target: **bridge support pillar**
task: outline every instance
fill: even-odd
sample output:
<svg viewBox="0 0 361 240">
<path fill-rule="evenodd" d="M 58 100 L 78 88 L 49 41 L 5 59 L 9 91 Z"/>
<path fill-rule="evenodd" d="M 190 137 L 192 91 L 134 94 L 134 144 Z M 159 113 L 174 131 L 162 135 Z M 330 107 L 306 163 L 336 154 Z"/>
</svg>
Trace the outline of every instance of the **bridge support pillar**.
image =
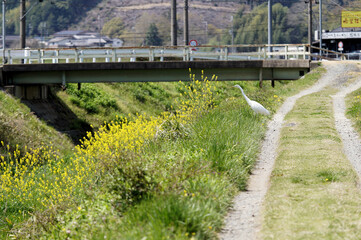
<svg viewBox="0 0 361 240">
<path fill-rule="evenodd" d="M 263 86 L 263 68 L 260 68 L 259 71 L 259 87 L 262 88 Z"/>
<path fill-rule="evenodd" d="M 7 86 L 5 87 L 8 93 L 9 93 L 20 99 L 31 100 L 47 99 L 49 95 L 49 89 L 48 85 L 16 85 L 14 86 Z"/>
</svg>

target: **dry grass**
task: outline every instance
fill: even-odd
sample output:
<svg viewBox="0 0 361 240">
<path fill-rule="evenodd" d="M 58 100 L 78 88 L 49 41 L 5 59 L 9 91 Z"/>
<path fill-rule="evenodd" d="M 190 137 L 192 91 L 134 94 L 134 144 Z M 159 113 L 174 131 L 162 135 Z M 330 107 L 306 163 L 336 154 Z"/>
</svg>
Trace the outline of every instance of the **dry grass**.
<svg viewBox="0 0 361 240">
<path fill-rule="evenodd" d="M 332 110 L 332 102 L 329 96 L 333 91 L 329 89 L 324 91 L 301 98 L 297 103 L 295 107 L 286 117 L 286 123 L 281 134 L 279 153 L 271 179 L 271 185 L 265 201 L 262 235 L 264 239 L 360 239 L 361 233 L 361 195 L 357 185 L 357 177 L 351 165 L 343 153 L 341 141 L 334 126 L 334 122 Z"/>
</svg>

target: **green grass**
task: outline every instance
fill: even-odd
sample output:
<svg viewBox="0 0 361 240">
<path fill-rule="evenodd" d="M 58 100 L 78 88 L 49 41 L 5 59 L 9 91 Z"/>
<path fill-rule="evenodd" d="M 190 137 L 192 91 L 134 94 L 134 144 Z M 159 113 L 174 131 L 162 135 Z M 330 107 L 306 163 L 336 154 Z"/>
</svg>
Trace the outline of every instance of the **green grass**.
<svg viewBox="0 0 361 240">
<path fill-rule="evenodd" d="M 116 116 L 126 117 L 130 116 L 135 118 L 138 113 L 145 113 L 149 116 L 158 115 L 165 111 L 169 111 L 172 107 L 176 107 L 175 99 L 179 99 L 179 83 L 94 83 L 96 84 L 83 83 L 79 92 L 75 84 L 68 84 L 67 90 L 63 92 L 56 89 L 52 89 L 61 100 L 76 114 L 78 118 L 92 125 L 97 128 L 104 124 L 104 121 L 109 122 L 116 119 Z"/>
<path fill-rule="evenodd" d="M 271 178 L 271 185 L 265 201 L 262 235 L 264 239 L 359 239 L 361 229 L 359 222 L 361 215 L 359 208 L 361 197 L 357 184 L 357 176 L 349 162 L 343 153 L 341 141 L 335 128 L 332 109 L 331 90 L 325 90 L 299 99 L 294 108 L 285 118 L 286 123 L 294 123 L 288 127 L 282 128 L 279 152 Z"/>
<path fill-rule="evenodd" d="M 361 89 L 357 89 L 359 90 L 355 91 L 349 95 L 348 94 L 347 100 L 346 102 L 348 107 L 347 112 L 347 116 L 352 119 L 355 128 L 361 136 Z"/>
</svg>

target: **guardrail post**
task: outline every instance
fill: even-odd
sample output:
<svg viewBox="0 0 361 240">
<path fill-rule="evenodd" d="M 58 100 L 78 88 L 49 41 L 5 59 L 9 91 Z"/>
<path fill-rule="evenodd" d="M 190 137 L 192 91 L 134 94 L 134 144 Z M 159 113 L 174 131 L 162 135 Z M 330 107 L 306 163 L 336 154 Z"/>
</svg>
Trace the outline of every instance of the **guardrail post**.
<svg viewBox="0 0 361 240">
<path fill-rule="evenodd" d="M 187 47 L 185 48 L 184 49 L 184 53 L 183 60 L 186 61 L 193 61 L 193 57 L 192 59 L 191 55 L 193 52 L 194 51 L 190 50 L 191 49 Z"/>
<path fill-rule="evenodd" d="M 286 44 L 285 49 L 285 60 L 289 59 L 288 58 L 288 47 Z"/>
<path fill-rule="evenodd" d="M 28 63 L 29 54 L 29 50 L 27 49 L 25 49 L 24 52 L 24 56 L 23 63 L 26 64 Z"/>
<path fill-rule="evenodd" d="M 130 60 L 130 62 L 135 62 L 136 61 L 136 57 L 131 57 Z M 132 50 L 131 51 L 132 56 L 133 55 L 137 54 L 136 53 L 134 49 Z"/>
<path fill-rule="evenodd" d="M 264 55 L 264 59 L 267 59 L 267 54 L 266 47 L 264 47 L 263 51 Z"/>
<path fill-rule="evenodd" d="M 110 62 L 110 61 L 109 57 L 106 57 L 105 60 L 105 62 Z M 106 56 L 110 55 L 109 54 L 109 50 L 106 50 Z"/>
<path fill-rule="evenodd" d="M 160 52 L 161 56 L 160 57 L 160 61 L 163 62 L 164 60 L 164 55 L 163 57 L 164 51 L 164 50 L 163 48 Z"/>
<path fill-rule="evenodd" d="M 114 49 L 112 49 L 112 62 L 116 62 L 116 50 Z"/>
<path fill-rule="evenodd" d="M 258 59 L 261 59 L 261 47 L 258 47 Z"/>
<path fill-rule="evenodd" d="M 59 50 L 55 50 L 55 57 L 57 58 L 53 58 L 52 62 L 54 63 L 58 63 Z"/>
<path fill-rule="evenodd" d="M 38 49 L 38 62 L 40 65 L 41 61 L 41 51 L 42 50 Z"/>
<path fill-rule="evenodd" d="M 29 51 L 29 61 L 28 61 L 30 65 L 32 62 L 32 53 L 30 49 Z"/>
<path fill-rule="evenodd" d="M 150 48 L 149 51 L 149 61 L 154 61 L 154 49 Z"/>
<path fill-rule="evenodd" d="M 79 54 L 77 49 L 75 49 L 75 63 L 78 63 L 79 59 Z"/>
<path fill-rule="evenodd" d="M 44 50 L 42 50 L 40 51 L 41 55 L 40 53 L 41 59 L 41 63 L 44 63 Z"/>
<path fill-rule="evenodd" d="M 79 62 L 82 63 L 83 63 L 84 59 L 82 56 L 83 56 L 83 50 L 80 50 L 79 53 Z"/>
<path fill-rule="evenodd" d="M 306 47 L 307 46 L 303 45 L 303 58 L 305 61 L 306 57 Z"/>
<path fill-rule="evenodd" d="M 9 48 L 8 52 L 9 64 L 10 64 L 14 63 L 12 61 L 11 51 Z"/>
</svg>

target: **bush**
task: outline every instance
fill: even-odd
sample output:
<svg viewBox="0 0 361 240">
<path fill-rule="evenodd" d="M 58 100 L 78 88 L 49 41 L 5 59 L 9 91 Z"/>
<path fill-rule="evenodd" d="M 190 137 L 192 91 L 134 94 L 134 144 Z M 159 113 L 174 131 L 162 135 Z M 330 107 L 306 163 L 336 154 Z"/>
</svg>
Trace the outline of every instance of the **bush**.
<svg viewBox="0 0 361 240">
<path fill-rule="evenodd" d="M 115 99 L 111 97 L 111 96 L 100 89 L 96 87 L 92 84 L 88 84 L 84 83 L 79 91 L 74 84 L 67 84 L 67 93 L 71 96 L 70 101 L 77 106 L 86 110 L 88 114 L 93 114 L 98 113 L 102 110 L 106 112 L 108 108 L 112 109 L 117 110 L 118 106 Z"/>
</svg>

